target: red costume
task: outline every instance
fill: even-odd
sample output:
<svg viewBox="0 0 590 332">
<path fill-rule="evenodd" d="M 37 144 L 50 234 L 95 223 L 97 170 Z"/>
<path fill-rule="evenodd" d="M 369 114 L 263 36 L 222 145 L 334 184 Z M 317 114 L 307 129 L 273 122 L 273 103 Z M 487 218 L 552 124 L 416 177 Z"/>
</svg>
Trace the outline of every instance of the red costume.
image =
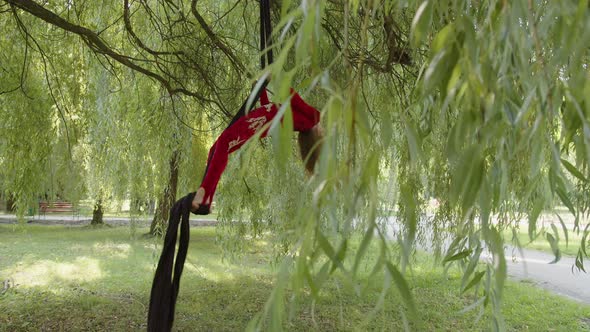
<svg viewBox="0 0 590 332">
<path fill-rule="evenodd" d="M 253 136 L 266 124 L 274 119 L 278 111 L 278 105 L 269 102 L 266 90 L 263 90 L 260 99 L 261 106 L 253 110 L 240 118 L 229 127 L 223 131 L 211 148 L 209 152 L 207 168 L 201 186 L 205 191 L 205 195 L 199 208 L 195 213 L 200 214 L 208 214 L 210 202 L 212 202 L 216 188 L 221 176 L 227 165 L 229 154 L 237 150 Z M 296 131 L 306 131 L 310 130 L 319 122 L 320 114 L 317 109 L 309 105 L 291 88 L 292 96 L 290 102 L 292 112 L 294 129 Z M 260 137 L 266 137 L 268 133 L 267 127 Z"/>
</svg>

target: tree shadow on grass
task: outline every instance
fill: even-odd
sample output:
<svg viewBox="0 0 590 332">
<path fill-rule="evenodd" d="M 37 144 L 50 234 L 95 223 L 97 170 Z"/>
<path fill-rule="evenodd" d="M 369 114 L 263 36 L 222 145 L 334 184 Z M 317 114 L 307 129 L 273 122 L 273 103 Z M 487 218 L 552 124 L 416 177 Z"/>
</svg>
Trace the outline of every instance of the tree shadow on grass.
<svg viewBox="0 0 590 332">
<path fill-rule="evenodd" d="M 0 296 L 0 331 L 144 331 L 151 284 L 161 248 L 161 240 L 131 239 L 126 228 L 96 230 L 34 229 L 29 233 L 0 233 L 0 281 L 12 277 L 15 285 Z M 192 230 L 187 262 L 181 283 L 176 312 L 175 331 L 242 331 L 257 313 L 261 312 L 274 287 L 274 271 L 268 264 L 270 260 L 269 249 L 262 243 L 248 245 L 240 259 L 232 262 L 223 262 L 221 249 L 215 243 L 215 229 Z M 375 330 L 396 331 L 403 330 L 401 314 L 403 303 L 393 285 L 384 298 L 384 306 L 374 315 L 370 315 L 378 301 L 383 284 L 383 275 L 352 283 L 337 273 L 324 286 L 315 301 L 306 289 L 298 298 L 299 304 L 284 323 L 285 330 L 294 331 Z M 438 271 L 414 269 L 407 277 L 419 311 L 416 323 L 411 323 L 413 330 L 484 330 L 488 328 L 487 317 L 476 323 L 477 312 L 459 313 L 465 306 L 475 301 L 472 295 L 458 295 L 459 278 L 449 278 Z M 553 300 L 551 308 L 560 308 L 564 304 L 544 293 L 532 292 L 530 288 L 513 288 L 508 284 L 505 295 L 507 307 L 520 312 L 506 314 L 512 327 L 534 327 L 545 322 L 538 317 L 547 317 L 558 330 L 575 330 L 569 322 L 588 316 L 588 308 L 575 311 L 578 316 L 564 315 L 559 310 L 552 313 L 539 305 Z M 287 288 L 284 298 L 287 310 L 294 294 Z"/>
<path fill-rule="evenodd" d="M 144 239 L 130 240 L 126 229 L 42 229 L 32 228 L 31 232 L 5 234 L 0 240 L 6 250 L 0 256 L 0 279 L 12 279 L 12 287 L 0 297 L 0 331 L 57 330 L 72 330 L 113 331 L 144 330 L 152 280 L 161 249 L 161 239 Z M 224 330 L 226 325 L 238 329 L 243 328 L 254 313 L 259 311 L 272 288 L 270 270 L 262 265 L 266 262 L 259 256 L 249 257 L 247 264 L 229 264 L 221 261 L 221 251 L 215 244 L 214 229 L 193 231 L 178 305 L 180 329 L 184 325 L 188 330 L 205 329 Z M 234 307 L 230 305 L 239 296 L 241 304 Z M 199 316 L 204 312 L 209 312 L 204 316 Z"/>
<path fill-rule="evenodd" d="M 137 288 L 132 291 L 107 291 L 89 284 L 75 287 L 63 287 L 58 290 L 40 286 L 25 288 L 16 287 L 0 298 L 0 330 L 15 331 L 145 331 L 151 283 L 138 283 Z M 181 283 L 180 292 L 176 308 L 175 331 L 243 331 L 254 316 L 262 311 L 273 289 L 272 275 L 254 277 L 240 276 L 229 280 L 215 281 L 203 278 L 193 273 L 188 273 Z M 305 296 L 291 318 L 283 322 L 284 329 L 290 331 L 330 331 L 359 329 L 359 324 L 374 306 L 375 296 L 365 298 L 360 301 L 356 295 L 345 292 L 336 297 L 334 293 L 338 291 L 333 287 L 328 287 L 320 296 L 316 305 L 311 305 L 311 297 Z M 385 312 L 377 316 L 377 322 L 370 323 L 366 328 L 371 329 L 397 331 L 403 327 L 397 311 L 400 301 L 392 300 Z M 287 290 L 285 302 L 291 298 L 292 293 Z"/>
<path fill-rule="evenodd" d="M 64 287 L 58 290 L 45 287 L 13 288 L 0 298 L 0 331 L 145 331 L 151 283 L 139 283 L 137 289 L 131 291 L 110 292 L 87 285 L 76 287 Z M 271 287 L 264 282 L 249 278 L 242 278 L 229 281 L 217 282 L 193 276 L 182 282 L 177 308 L 175 329 L 181 331 L 217 331 L 242 330 L 254 314 L 262 309 L 264 302 L 270 291 Z"/>
<path fill-rule="evenodd" d="M 5 260 L 0 260 L 0 278 L 13 278 L 16 285 L 0 298 L 0 330 L 12 331 L 67 330 L 98 331 L 119 331 L 144 330 L 152 279 L 161 249 L 161 243 L 145 239 L 130 240 L 124 229 L 100 230 L 54 230 L 44 229 L 28 234 L 15 234 L 8 240 L 11 250 L 7 251 Z M 181 283 L 178 301 L 175 329 L 181 331 L 226 331 L 243 330 L 254 316 L 262 310 L 274 287 L 274 274 L 268 263 L 270 257 L 262 244 L 253 244 L 247 247 L 240 259 L 233 262 L 223 262 L 221 249 L 215 244 L 214 229 L 192 231 L 187 262 Z M 376 295 L 360 303 L 354 291 L 344 294 L 342 300 L 332 295 L 339 290 L 329 286 L 322 292 L 316 312 L 311 310 L 311 296 L 304 295 L 299 308 L 285 324 L 287 330 L 345 330 L 353 327 L 374 304 Z M 287 289 L 286 302 L 293 294 Z"/>
</svg>

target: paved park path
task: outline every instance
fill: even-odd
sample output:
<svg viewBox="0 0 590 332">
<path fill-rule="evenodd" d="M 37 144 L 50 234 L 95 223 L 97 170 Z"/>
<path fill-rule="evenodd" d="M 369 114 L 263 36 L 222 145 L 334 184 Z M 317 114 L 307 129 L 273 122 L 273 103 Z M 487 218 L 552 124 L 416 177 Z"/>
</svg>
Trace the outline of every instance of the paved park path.
<svg viewBox="0 0 590 332">
<path fill-rule="evenodd" d="M 573 257 L 563 256 L 561 260 L 554 264 L 547 264 L 555 258 L 550 254 L 534 250 L 524 249 L 522 251 L 508 246 L 505 252 L 508 266 L 508 273 L 511 279 L 529 281 L 538 286 L 583 303 L 590 304 L 590 274 L 571 269 L 575 261 Z M 53 216 L 40 216 L 26 218 L 28 223 L 33 224 L 81 226 L 89 225 L 91 217 Z M 190 226 L 210 226 L 216 224 L 216 220 L 208 219 L 199 219 L 191 214 Z M 104 217 L 105 223 L 116 226 L 129 224 L 130 218 L 120 217 L 116 218 Z M 17 218 L 13 215 L 0 215 L 0 223 L 15 224 Z M 144 218 L 135 220 L 140 226 L 149 226 L 151 219 Z M 587 268 L 590 272 L 590 259 Z"/>
<path fill-rule="evenodd" d="M 523 280 L 528 280 L 541 287 L 556 293 L 590 305 L 590 274 L 578 270 L 574 266 L 576 257 L 562 256 L 561 260 L 554 264 L 548 264 L 555 259 L 553 255 L 534 250 L 523 249 L 523 256 L 518 249 L 508 247 L 505 252 L 508 268 L 508 274 L 512 279 Z M 590 272 L 590 261 L 585 261 L 585 269 Z"/>
<path fill-rule="evenodd" d="M 40 216 L 29 216 L 25 217 L 25 221 L 29 224 L 48 225 L 82 226 L 85 226 L 90 224 L 92 218 L 89 216 L 80 216 L 78 217 L 70 215 L 52 215 Z M 128 225 L 132 219 L 128 217 L 103 217 L 103 220 L 106 224 L 114 226 Z M 197 216 L 190 214 L 190 226 L 209 226 L 214 225 L 218 222 L 213 219 L 198 218 Z M 17 224 L 17 218 L 15 215 L 7 214 L 0 214 L 0 224 Z M 150 217 L 133 219 L 136 225 L 149 227 L 152 219 L 151 215 Z"/>
</svg>

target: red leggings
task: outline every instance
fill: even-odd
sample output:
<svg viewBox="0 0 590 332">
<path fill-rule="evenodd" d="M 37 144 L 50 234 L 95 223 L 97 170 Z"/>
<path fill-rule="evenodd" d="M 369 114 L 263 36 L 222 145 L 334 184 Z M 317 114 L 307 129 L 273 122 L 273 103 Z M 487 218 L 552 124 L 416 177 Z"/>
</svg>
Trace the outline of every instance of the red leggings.
<svg viewBox="0 0 590 332">
<path fill-rule="evenodd" d="M 205 195 L 201 204 L 209 205 L 213 198 L 216 188 L 221 176 L 227 165 L 229 154 L 237 150 L 243 145 L 263 127 L 267 123 L 273 120 L 277 114 L 278 108 L 276 104 L 270 103 L 265 89 L 263 90 L 260 100 L 262 106 L 253 110 L 244 116 L 240 118 L 229 127 L 223 131 L 211 148 L 210 148 L 207 167 L 204 178 L 201 184 L 205 191 Z M 290 102 L 292 112 L 294 129 L 296 131 L 307 131 L 314 127 L 319 121 L 320 117 L 318 110 L 308 104 L 291 88 L 292 96 Z M 268 128 L 260 136 L 265 137 L 268 133 Z"/>
</svg>

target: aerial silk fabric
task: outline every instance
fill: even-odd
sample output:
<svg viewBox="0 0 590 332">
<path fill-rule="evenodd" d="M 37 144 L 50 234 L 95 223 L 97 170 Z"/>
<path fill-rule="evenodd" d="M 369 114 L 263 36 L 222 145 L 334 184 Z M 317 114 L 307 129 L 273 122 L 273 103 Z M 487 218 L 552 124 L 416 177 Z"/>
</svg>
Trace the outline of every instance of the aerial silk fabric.
<svg viewBox="0 0 590 332">
<path fill-rule="evenodd" d="M 170 331 L 173 325 L 176 300 L 178 295 L 181 277 L 190 239 L 189 220 L 190 211 L 195 193 L 191 193 L 177 201 L 170 211 L 168 226 L 162 251 L 154 277 L 152 286 L 148 311 L 148 324 L 147 328 L 148 332 L 157 332 Z M 180 234 L 178 252 L 174 261 L 174 259 L 179 224 L 180 226 Z"/>
</svg>

